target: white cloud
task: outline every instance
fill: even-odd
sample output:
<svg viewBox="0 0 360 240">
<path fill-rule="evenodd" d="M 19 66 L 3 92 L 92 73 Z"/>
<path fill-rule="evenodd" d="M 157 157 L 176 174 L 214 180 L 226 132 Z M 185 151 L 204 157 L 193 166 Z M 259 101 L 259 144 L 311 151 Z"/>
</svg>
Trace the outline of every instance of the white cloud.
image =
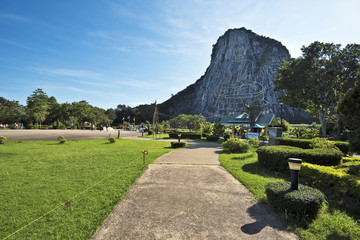
<svg viewBox="0 0 360 240">
<path fill-rule="evenodd" d="M 0 13 L 0 18 L 12 21 L 23 22 L 27 22 L 30 21 L 26 18 L 22 16 L 14 14 L 4 13 Z"/>
<path fill-rule="evenodd" d="M 59 68 L 39 67 L 29 67 L 28 70 L 42 75 L 46 75 L 64 77 L 86 78 L 96 79 L 100 79 L 102 75 L 98 73 L 92 71 L 84 70 L 76 70 L 63 68 Z"/>
</svg>

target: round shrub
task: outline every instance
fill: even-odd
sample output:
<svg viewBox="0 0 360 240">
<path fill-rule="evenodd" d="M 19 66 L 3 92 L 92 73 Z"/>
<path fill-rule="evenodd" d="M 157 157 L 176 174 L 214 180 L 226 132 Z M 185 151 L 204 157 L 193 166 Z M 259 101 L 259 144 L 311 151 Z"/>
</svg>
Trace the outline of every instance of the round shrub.
<svg viewBox="0 0 360 240">
<path fill-rule="evenodd" d="M 270 182 L 265 185 L 267 197 L 268 202 L 278 211 L 282 213 L 286 213 L 288 217 L 292 217 L 298 220 L 310 220 L 316 218 L 317 215 L 325 198 L 324 194 L 320 191 L 316 189 L 306 186 L 299 184 L 299 190 L 290 190 L 291 183 L 287 182 Z"/>
<path fill-rule="evenodd" d="M 58 140 L 60 144 L 64 144 L 68 141 L 67 140 L 64 136 L 59 136 L 57 140 Z"/>
<path fill-rule="evenodd" d="M 184 143 L 186 142 L 171 142 L 171 148 L 184 148 L 186 144 Z"/>
<path fill-rule="evenodd" d="M 259 147 L 260 143 L 260 140 L 258 139 L 253 138 L 249 138 L 248 140 L 248 144 L 249 143 L 251 147 L 255 148 Z"/>
<path fill-rule="evenodd" d="M 111 137 L 108 139 L 110 143 L 115 143 L 116 141 L 117 140 L 113 137 Z"/>
<path fill-rule="evenodd" d="M 7 140 L 8 139 L 4 136 L 0 136 L 0 144 L 4 144 Z"/>
<path fill-rule="evenodd" d="M 250 148 L 250 146 L 248 142 L 243 140 L 237 139 L 239 138 L 230 137 L 227 141 L 222 144 L 224 148 L 228 150 L 229 152 L 234 153 L 246 153 Z"/>
</svg>

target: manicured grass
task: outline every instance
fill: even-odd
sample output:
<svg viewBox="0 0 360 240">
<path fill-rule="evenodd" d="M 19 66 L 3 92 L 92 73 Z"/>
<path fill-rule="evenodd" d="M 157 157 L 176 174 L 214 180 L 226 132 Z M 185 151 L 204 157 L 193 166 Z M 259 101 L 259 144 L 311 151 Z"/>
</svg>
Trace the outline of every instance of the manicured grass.
<svg viewBox="0 0 360 240">
<path fill-rule="evenodd" d="M 324 205 L 317 219 L 310 223 L 297 223 L 287 219 L 285 214 L 281 215 L 290 229 L 300 236 L 301 239 L 351 239 L 360 239 L 360 227 L 357 221 L 347 215 L 346 213 L 335 208 L 336 204 L 332 204 L 334 196 L 326 195 L 328 203 Z M 290 181 L 290 172 L 287 174 L 270 171 L 261 167 L 257 161 L 257 154 L 253 152 L 242 154 L 231 154 L 223 152 L 220 156 L 220 161 L 221 165 L 258 197 L 261 201 L 266 202 L 265 185 L 266 182 L 281 181 Z"/>
<path fill-rule="evenodd" d="M 172 150 L 167 142 L 131 140 L 120 139 L 111 145 L 107 139 L 69 141 L 63 144 L 53 141 L 23 142 L 19 143 L 9 141 L 0 146 L 0 213 L 0 239 L 4 238 L 55 208 L 56 209 L 7 239 L 89 239 L 117 204 L 124 196 L 135 181 L 140 177 L 144 170 L 143 163 L 143 155 L 141 151 L 148 150 L 145 167 L 161 155 Z"/>
</svg>

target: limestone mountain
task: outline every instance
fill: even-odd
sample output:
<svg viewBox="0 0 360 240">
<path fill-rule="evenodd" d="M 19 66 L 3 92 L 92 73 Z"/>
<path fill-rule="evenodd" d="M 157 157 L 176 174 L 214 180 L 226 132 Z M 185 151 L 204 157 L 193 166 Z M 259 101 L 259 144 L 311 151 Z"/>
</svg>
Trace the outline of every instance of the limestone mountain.
<svg viewBox="0 0 360 240">
<path fill-rule="evenodd" d="M 261 106 L 263 112 L 272 112 L 280 117 L 280 107 L 278 98 L 281 96 L 281 92 L 275 92 L 272 82 L 277 74 L 277 69 L 284 60 L 290 60 L 290 54 L 286 47 L 276 40 L 257 35 L 251 31 L 244 28 L 227 30 L 224 35 L 219 38 L 213 47 L 211 57 L 211 62 L 204 75 L 194 83 L 159 105 L 159 111 L 166 114 L 173 115 L 181 113 L 192 114 L 201 114 L 206 117 L 210 121 L 217 121 L 223 116 L 235 112 L 242 112 L 245 105 L 257 104 Z M 300 117 L 303 118 L 304 112 L 293 109 L 287 106 L 283 106 L 283 118 L 292 121 Z"/>
</svg>

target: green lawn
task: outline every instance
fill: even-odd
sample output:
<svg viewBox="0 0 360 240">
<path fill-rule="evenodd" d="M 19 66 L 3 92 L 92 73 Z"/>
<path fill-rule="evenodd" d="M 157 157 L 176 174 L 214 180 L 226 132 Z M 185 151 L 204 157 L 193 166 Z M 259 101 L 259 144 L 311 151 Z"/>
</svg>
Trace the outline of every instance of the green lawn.
<svg viewBox="0 0 360 240">
<path fill-rule="evenodd" d="M 282 216 L 289 229 L 293 231 L 300 236 L 301 239 L 323 240 L 332 239 L 360 239 L 360 227 L 356 220 L 348 216 L 345 212 L 338 209 L 339 204 L 337 203 L 333 193 L 326 193 L 326 195 L 328 202 L 324 205 L 318 218 L 308 224 L 292 222 L 291 219 L 286 219 L 285 215 Z M 220 161 L 221 165 L 258 197 L 261 202 L 266 202 L 265 185 L 266 182 L 275 181 L 290 181 L 290 171 L 289 174 L 278 173 L 264 169 L 257 163 L 257 155 L 254 151 L 249 153 L 241 154 L 234 154 L 222 153 L 220 156 Z"/>
<path fill-rule="evenodd" d="M 124 196 L 132 185 L 143 172 L 143 160 L 141 151 L 148 150 L 146 166 L 164 153 L 171 151 L 168 142 L 129 140 L 121 139 L 110 145 L 106 139 L 69 141 L 65 144 L 59 144 L 54 141 L 20 142 L 9 141 L 0 146 L 0 213 L 0 239 L 89 239 L 97 229 L 101 225 L 108 215 Z M 39 218 L 39 219 L 8 238 L 6 237 Z"/>
</svg>

